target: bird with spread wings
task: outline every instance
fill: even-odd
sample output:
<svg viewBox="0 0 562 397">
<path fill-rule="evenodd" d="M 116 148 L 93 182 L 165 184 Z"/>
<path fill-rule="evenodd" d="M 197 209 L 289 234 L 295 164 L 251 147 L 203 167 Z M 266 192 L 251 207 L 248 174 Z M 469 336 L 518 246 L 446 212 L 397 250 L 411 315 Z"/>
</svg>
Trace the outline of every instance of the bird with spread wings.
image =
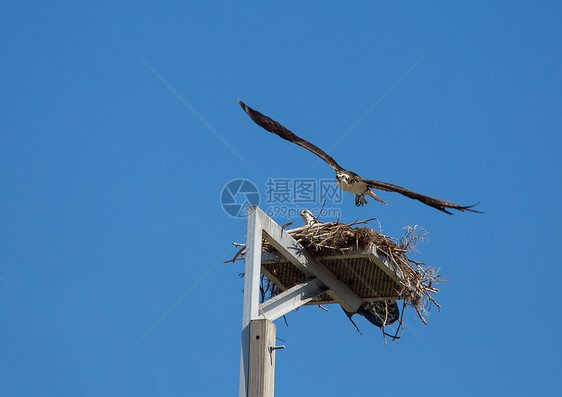
<svg viewBox="0 0 562 397">
<path fill-rule="evenodd" d="M 365 196 L 367 195 L 384 204 L 387 204 L 373 192 L 370 188 L 386 191 L 398 193 L 409 198 L 414 199 L 448 214 L 452 213 L 447 209 L 454 209 L 462 212 L 467 211 L 481 213 L 481 211 L 471 209 L 474 205 L 468 206 L 464 206 L 417 193 L 399 186 L 384 182 L 364 179 L 352 171 L 347 170 L 342 167 L 328 154 L 313 144 L 301 138 L 274 120 L 251 108 L 240 100 L 238 100 L 242 108 L 256 124 L 286 140 L 296 144 L 310 151 L 315 154 L 331 166 L 336 171 L 336 182 L 341 189 L 355 195 L 355 206 L 361 206 L 367 203 Z"/>
</svg>

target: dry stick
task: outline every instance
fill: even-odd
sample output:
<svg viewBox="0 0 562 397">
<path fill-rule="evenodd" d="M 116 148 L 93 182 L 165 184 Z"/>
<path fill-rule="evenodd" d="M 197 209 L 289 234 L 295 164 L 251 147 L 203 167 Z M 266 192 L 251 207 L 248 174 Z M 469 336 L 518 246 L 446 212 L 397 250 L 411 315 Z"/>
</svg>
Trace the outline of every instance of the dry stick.
<svg viewBox="0 0 562 397">
<path fill-rule="evenodd" d="M 318 212 L 318 216 L 317 220 L 319 219 L 321 215 L 325 205 L 327 199 L 327 195 L 324 199 L 324 201 L 321 208 L 319 214 Z"/>
<path fill-rule="evenodd" d="M 225 261 L 223 262 L 226 263 L 233 262 L 233 263 L 237 260 L 238 256 L 243 255 L 245 250 L 246 246 L 245 244 L 234 244 L 242 247 L 235 255 L 233 259 Z M 244 258 L 240 258 L 240 260 L 242 259 Z"/>
<path fill-rule="evenodd" d="M 293 224 L 293 221 L 292 221 L 290 222 L 289 222 L 285 224 L 282 225 L 281 228 L 284 229 L 289 226 Z"/>
<path fill-rule="evenodd" d="M 386 333 L 384 330 L 384 328 L 387 322 L 388 316 L 388 304 L 386 300 L 385 302 L 385 318 L 383 322 L 383 324 L 380 328 L 382 332 L 385 345 L 387 345 L 386 337 Z"/>
<path fill-rule="evenodd" d="M 352 323 L 357 331 L 362 335 L 363 335 L 361 331 L 359 329 L 355 322 L 353 321 L 351 316 L 348 316 L 349 319 Z"/>
<path fill-rule="evenodd" d="M 404 328 L 403 323 L 403 317 L 406 305 L 406 303 L 404 300 L 403 305 L 403 306 L 401 314 L 399 321 L 399 325 L 394 336 L 393 337 L 393 341 L 397 339 L 400 339 Z M 402 330 L 401 335 L 399 336 L 397 336 L 401 328 Z"/>
</svg>

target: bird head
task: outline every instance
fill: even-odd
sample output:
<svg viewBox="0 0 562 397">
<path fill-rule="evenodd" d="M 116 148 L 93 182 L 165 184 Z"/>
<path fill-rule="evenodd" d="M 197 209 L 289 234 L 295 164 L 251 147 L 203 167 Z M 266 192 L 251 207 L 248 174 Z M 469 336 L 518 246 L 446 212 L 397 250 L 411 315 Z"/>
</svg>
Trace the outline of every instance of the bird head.
<svg viewBox="0 0 562 397">
<path fill-rule="evenodd" d="M 350 183 L 349 182 L 349 175 L 345 174 L 347 173 L 340 172 L 336 172 L 336 180 L 340 182 Z"/>
<path fill-rule="evenodd" d="M 318 221 L 316 219 L 314 216 L 309 210 L 303 209 L 300 213 L 301 218 L 302 218 L 305 225 L 310 225 Z"/>
</svg>

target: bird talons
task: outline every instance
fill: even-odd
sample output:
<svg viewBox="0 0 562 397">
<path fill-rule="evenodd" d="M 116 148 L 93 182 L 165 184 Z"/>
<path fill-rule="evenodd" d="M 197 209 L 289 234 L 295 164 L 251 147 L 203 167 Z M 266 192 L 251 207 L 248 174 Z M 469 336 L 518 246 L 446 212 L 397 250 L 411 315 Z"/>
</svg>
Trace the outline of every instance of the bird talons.
<svg viewBox="0 0 562 397">
<path fill-rule="evenodd" d="M 365 204 L 367 204 L 367 202 L 364 195 L 362 194 L 360 195 L 356 195 L 355 198 L 355 205 L 358 207 L 362 206 Z"/>
</svg>

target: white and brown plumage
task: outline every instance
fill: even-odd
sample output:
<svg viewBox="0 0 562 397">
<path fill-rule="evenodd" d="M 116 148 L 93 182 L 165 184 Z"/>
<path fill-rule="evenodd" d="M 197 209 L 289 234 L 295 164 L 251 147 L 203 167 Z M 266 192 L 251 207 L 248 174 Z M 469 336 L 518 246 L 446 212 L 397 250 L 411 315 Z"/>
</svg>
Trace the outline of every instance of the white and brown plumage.
<svg viewBox="0 0 562 397">
<path fill-rule="evenodd" d="M 302 211 L 301 209 L 300 215 L 302 219 L 306 226 L 310 226 L 316 224 L 316 223 L 320 223 L 309 210 L 303 209 Z"/>
<path fill-rule="evenodd" d="M 343 168 L 329 155 L 313 144 L 299 137 L 279 123 L 246 105 L 242 101 L 238 100 L 242 108 L 251 118 L 254 122 L 266 130 L 275 134 L 284 139 L 294 143 L 310 151 L 315 154 L 331 166 L 336 171 L 336 182 L 341 189 L 355 195 L 355 202 L 356 206 L 361 206 L 367 203 L 365 195 L 369 196 L 382 203 L 387 204 L 371 191 L 371 188 L 398 193 L 409 198 L 417 200 L 423 203 L 451 215 L 448 209 L 453 209 L 461 211 L 482 212 L 471 209 L 474 205 L 470 206 L 464 206 L 417 193 L 396 185 L 380 181 L 363 179 L 355 173 Z"/>
</svg>

